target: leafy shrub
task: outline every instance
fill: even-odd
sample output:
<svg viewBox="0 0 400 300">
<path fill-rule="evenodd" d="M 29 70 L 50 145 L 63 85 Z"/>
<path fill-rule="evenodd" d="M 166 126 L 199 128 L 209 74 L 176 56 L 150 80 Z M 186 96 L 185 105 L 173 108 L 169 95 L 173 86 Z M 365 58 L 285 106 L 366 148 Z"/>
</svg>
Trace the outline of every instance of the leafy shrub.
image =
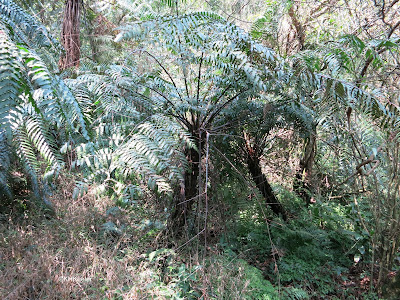
<svg viewBox="0 0 400 300">
<path fill-rule="evenodd" d="M 155 274 L 157 280 L 153 282 L 152 288 L 156 287 L 165 296 L 174 299 L 198 299 L 201 295 L 192 288 L 198 280 L 197 271 L 201 269 L 200 264 L 191 269 L 177 259 L 177 255 L 173 249 L 162 248 L 154 251 L 148 254 L 148 261 L 149 267 L 156 270 Z"/>
<path fill-rule="evenodd" d="M 359 251 L 356 246 L 360 236 L 350 229 L 347 222 L 351 221 L 351 216 L 346 208 L 334 203 L 323 204 L 315 203 L 308 209 L 298 209 L 298 217 L 285 224 L 278 220 L 274 220 L 269 224 L 264 221 L 258 209 L 249 202 L 247 210 L 243 208 L 239 211 L 237 220 L 234 227 L 234 232 L 221 245 L 243 255 L 245 260 L 259 268 L 258 272 L 263 276 L 270 279 L 272 283 L 287 286 L 283 289 L 286 299 L 308 299 L 308 296 L 329 296 L 338 294 L 338 280 L 345 280 L 345 275 L 352 263 L 352 256 Z M 299 204 L 295 205 L 299 208 Z"/>
<path fill-rule="evenodd" d="M 261 271 L 258 269 L 250 265 L 243 260 L 239 260 L 239 264 L 242 269 L 243 267 L 244 273 L 244 278 L 248 284 L 249 293 L 243 297 L 246 299 L 253 299 L 268 300 L 279 299 L 277 291 L 274 287 L 269 281 L 265 279 Z"/>
<path fill-rule="evenodd" d="M 275 288 L 269 281 L 264 278 L 262 272 L 242 259 L 238 259 L 236 254 L 228 250 L 222 254 L 214 255 L 207 260 L 203 275 L 209 284 L 209 296 L 213 299 L 257 299 L 270 300 L 279 299 L 278 291 Z"/>
</svg>

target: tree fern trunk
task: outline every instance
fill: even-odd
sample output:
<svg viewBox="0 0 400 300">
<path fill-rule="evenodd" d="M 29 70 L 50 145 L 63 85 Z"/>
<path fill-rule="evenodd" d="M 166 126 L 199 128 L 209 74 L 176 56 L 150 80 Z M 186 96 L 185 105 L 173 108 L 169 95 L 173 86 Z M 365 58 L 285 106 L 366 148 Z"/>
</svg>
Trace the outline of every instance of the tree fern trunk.
<svg viewBox="0 0 400 300">
<path fill-rule="evenodd" d="M 299 165 L 299 169 L 296 175 L 294 186 L 294 190 L 297 195 L 305 201 L 308 206 L 311 202 L 311 198 L 310 194 L 312 191 L 311 185 L 312 177 L 312 170 L 314 163 L 316 152 L 316 130 L 314 129 L 310 136 L 305 143 L 304 152 L 303 156 L 300 160 Z"/>
<path fill-rule="evenodd" d="M 63 70 L 67 68 L 75 66 L 79 66 L 80 58 L 80 20 L 81 0 L 66 0 L 65 5 L 63 23 L 61 35 L 61 42 L 66 52 L 60 57 L 59 66 L 60 69 Z"/>
<path fill-rule="evenodd" d="M 188 228 L 188 221 L 193 221 L 191 217 L 192 208 L 194 203 L 198 201 L 198 182 L 199 176 L 200 154 L 196 149 L 186 149 L 186 156 L 188 160 L 190 168 L 184 172 L 184 185 L 181 191 L 181 195 L 175 199 L 174 211 L 171 217 L 172 224 L 175 235 L 180 235 L 183 231 L 183 230 Z"/>
<path fill-rule="evenodd" d="M 281 215 L 284 220 L 288 219 L 285 211 L 282 205 L 276 197 L 266 177 L 262 171 L 260 158 L 262 152 L 257 145 L 252 145 L 250 138 L 246 133 L 244 135 L 246 142 L 247 158 L 246 162 L 247 162 L 248 169 L 256 186 L 266 201 L 266 203 L 277 216 Z"/>
<path fill-rule="evenodd" d="M 269 183 L 266 177 L 263 173 L 261 168 L 260 157 L 248 155 L 247 159 L 247 163 L 249 171 L 252 176 L 254 182 L 255 182 L 258 189 L 266 201 L 266 203 L 276 215 L 281 215 L 284 220 L 286 220 L 287 216 L 285 211 L 283 207 L 275 195 L 272 188 Z"/>
</svg>

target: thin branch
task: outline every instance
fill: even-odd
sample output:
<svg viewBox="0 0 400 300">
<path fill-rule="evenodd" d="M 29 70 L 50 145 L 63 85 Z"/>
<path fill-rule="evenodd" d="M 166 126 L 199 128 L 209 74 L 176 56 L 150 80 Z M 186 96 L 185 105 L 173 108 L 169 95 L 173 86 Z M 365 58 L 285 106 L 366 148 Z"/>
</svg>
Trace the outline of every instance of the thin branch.
<svg viewBox="0 0 400 300">
<path fill-rule="evenodd" d="M 198 75 L 197 80 L 198 78 L 197 91 L 197 97 L 196 95 L 197 104 L 199 104 L 200 87 L 201 75 L 201 70 L 204 56 L 204 52 L 202 52 L 200 61 Z"/>
<path fill-rule="evenodd" d="M 218 98 L 216 99 L 216 103 L 218 103 L 221 98 L 222 98 L 229 89 L 231 86 L 232 85 L 228 85 Z M 206 115 L 201 122 L 203 125 L 207 117 L 207 115 Z M 209 104 L 208 102 L 207 109 Z M 209 103 L 211 101 L 210 99 Z"/>
<path fill-rule="evenodd" d="M 394 0 L 389 6 L 390 8 L 394 6 L 398 1 L 399 3 L 399 0 Z"/>
<path fill-rule="evenodd" d="M 206 148 L 205 167 L 205 186 L 204 190 L 205 198 L 205 214 L 204 233 L 204 240 L 205 252 L 207 249 L 207 229 L 208 209 L 208 177 L 209 157 L 209 136 L 210 136 L 209 132 L 206 132 Z"/>
<path fill-rule="evenodd" d="M 360 88 L 361 82 L 364 78 L 367 71 L 371 63 L 372 63 L 374 59 L 375 58 L 371 55 L 366 61 L 363 68 L 360 73 L 359 77 L 356 81 L 356 85 L 359 89 Z M 380 54 L 387 50 L 387 49 L 388 48 L 378 49 L 377 53 Z"/>
<path fill-rule="evenodd" d="M 146 53 L 156 61 L 159 66 L 160 66 L 170 79 L 181 100 L 182 101 L 183 101 L 183 97 L 182 97 L 176 84 L 175 83 L 175 82 L 170 74 L 166 69 L 155 56 L 154 56 L 146 50 L 142 50 L 142 52 Z"/>
<path fill-rule="evenodd" d="M 171 115 L 183 123 L 183 124 L 189 128 L 190 126 L 189 122 L 181 115 L 178 113 L 179 114 L 175 114 L 171 112 L 168 113 Z M 165 99 L 166 99 L 167 103 L 169 103 L 176 111 L 176 109 L 173 103 L 165 96 L 160 92 L 159 92 L 156 90 L 149 87 L 147 87 L 157 93 Z M 145 95 L 135 91 L 131 91 L 134 93 L 150 101 L 151 101 L 151 98 L 150 98 Z M 142 85 L 146 87 L 148 86 Z"/>
<path fill-rule="evenodd" d="M 388 38 L 390 38 L 394 32 L 400 25 L 400 21 L 399 21 L 392 27 L 391 28 L 391 29 L 388 34 Z"/>
<path fill-rule="evenodd" d="M 159 95 L 166 100 L 168 104 L 169 104 L 175 109 L 176 109 L 173 102 L 170 100 L 169 100 L 167 96 L 166 96 L 161 92 L 155 89 L 144 84 L 138 83 L 140 85 L 149 89 L 153 91 Z M 144 96 L 146 97 L 149 99 L 151 99 L 147 97 L 148 96 Z M 141 93 L 140 95 L 142 95 Z"/>
<path fill-rule="evenodd" d="M 204 126 L 204 128 L 207 124 L 212 122 L 215 117 L 219 114 L 222 109 L 223 109 L 229 104 L 242 94 L 250 90 L 250 88 L 244 89 L 246 90 L 241 91 L 234 96 L 232 97 L 228 100 L 222 105 L 215 110 L 210 116 L 210 117 L 203 121 L 202 126 Z"/>
</svg>

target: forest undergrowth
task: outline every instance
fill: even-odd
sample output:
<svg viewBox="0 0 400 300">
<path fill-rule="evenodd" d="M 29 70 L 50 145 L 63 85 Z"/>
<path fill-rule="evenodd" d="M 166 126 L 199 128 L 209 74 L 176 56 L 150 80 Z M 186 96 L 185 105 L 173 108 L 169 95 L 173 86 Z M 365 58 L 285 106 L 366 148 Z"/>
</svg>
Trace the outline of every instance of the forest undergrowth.
<svg viewBox="0 0 400 300">
<path fill-rule="evenodd" d="M 63 177 L 58 184 L 59 188 L 51 198 L 55 209 L 55 215 L 47 214 L 36 202 L 30 202 L 28 193 L 12 209 L 2 214 L 0 233 L 1 272 L 0 281 L 2 299 L 377 299 L 377 294 L 369 294 L 370 284 L 367 264 L 355 259 L 358 250 L 356 233 L 346 226 L 346 220 L 337 218 L 338 209 L 345 213 L 346 208 L 319 204 L 303 209 L 299 199 L 287 192 L 279 198 L 287 204 L 289 199 L 297 213 L 288 224 L 277 218 L 265 222 L 256 201 L 242 208 L 228 226 L 219 232 L 205 249 L 201 238 L 179 244 L 173 243 L 164 235 L 168 217 L 164 210 L 156 205 L 154 199 L 129 207 L 116 206 L 113 199 L 93 195 L 90 191 L 83 197 L 73 198 L 74 181 L 72 177 Z"/>
<path fill-rule="evenodd" d="M 395 300 L 400 299 L 400 53 L 400 0 L 345 0 L 304 1 L 242 0 L 69 0 L 41 1 L 0 0 L 0 299 L 294 299 L 380 299 Z"/>
</svg>

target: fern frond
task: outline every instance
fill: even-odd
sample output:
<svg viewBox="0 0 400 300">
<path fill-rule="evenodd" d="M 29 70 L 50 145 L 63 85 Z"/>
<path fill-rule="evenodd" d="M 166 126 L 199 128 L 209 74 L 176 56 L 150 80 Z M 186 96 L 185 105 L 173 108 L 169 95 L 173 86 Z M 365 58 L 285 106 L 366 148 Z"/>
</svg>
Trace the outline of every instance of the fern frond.
<svg viewBox="0 0 400 300">
<path fill-rule="evenodd" d="M 16 107 L 14 111 L 10 111 L 10 121 L 14 133 L 16 133 L 16 141 L 21 149 L 21 158 L 23 158 L 25 164 L 29 165 L 29 168 L 39 173 L 39 167 L 36 153 L 38 153 L 47 163 L 52 168 L 59 166 L 61 163 L 61 159 L 56 153 L 55 143 L 48 134 L 48 130 L 45 126 L 44 121 L 36 112 L 33 106 L 26 102 L 24 105 Z"/>
<path fill-rule="evenodd" d="M 11 0 L 0 0 L 0 23 L 7 24 L 10 33 L 15 41 L 22 43 L 31 47 L 38 47 L 42 46 L 49 47 L 54 46 L 59 47 L 58 43 L 48 32 L 45 27 L 41 24 L 32 16 L 27 13 Z"/>
<path fill-rule="evenodd" d="M 21 70 L 23 67 L 19 60 L 19 53 L 17 47 L 10 41 L 5 33 L 0 31 L 0 126 L 7 129 L 6 123 L 8 123 L 7 118 L 10 110 L 14 108 L 17 105 L 15 100 L 18 96 L 20 92 L 22 79 L 21 76 Z"/>
<path fill-rule="evenodd" d="M 9 173 L 8 175 L 11 160 L 10 159 L 10 150 L 8 146 L 7 140 L 7 136 L 5 131 L 0 129 L 0 198 L 1 200 L 6 199 L 12 199 L 13 195 L 8 183 Z"/>
<path fill-rule="evenodd" d="M 177 124 L 160 115 L 154 115 L 151 122 L 142 123 L 138 128 L 138 133 L 134 134 L 126 143 L 121 145 L 118 150 L 119 162 L 124 174 L 128 175 L 133 173 L 137 173 L 147 180 L 149 186 L 153 189 L 157 188 L 158 191 L 168 193 L 172 192 L 171 182 L 182 179 L 182 170 L 186 163 L 186 158 L 182 152 L 183 146 L 185 144 L 189 147 L 193 144 L 188 133 L 186 132 Z M 180 145 L 179 141 L 185 143 Z"/>
<path fill-rule="evenodd" d="M 52 134 L 53 129 L 59 129 L 59 136 L 65 135 L 64 129 L 70 130 L 70 132 L 79 131 L 85 138 L 89 139 L 86 120 L 75 97 L 62 80 L 51 72 L 47 65 L 34 48 L 50 48 L 57 44 L 42 25 L 11 1 L 5 0 L 0 0 L 0 131 L 6 132 L 8 141 L 12 142 L 10 151 L 16 153 L 31 183 L 32 189 L 36 197 L 42 199 L 48 205 L 43 189 L 46 184 L 45 180 L 50 180 L 54 172 L 62 167 L 62 162 L 58 152 L 58 148 Z M 42 166 L 40 156 L 47 167 L 47 172 L 41 178 Z M 6 180 L 3 175 L 2 182 Z"/>
<path fill-rule="evenodd" d="M 77 149 L 78 159 L 75 165 L 82 167 L 87 174 L 85 182 L 76 187 L 76 196 L 87 190 L 87 184 L 96 181 L 106 188 L 110 188 L 126 203 L 131 195 L 138 195 L 140 190 L 139 183 L 147 185 L 150 189 L 160 193 L 171 194 L 173 185 L 182 178 L 183 169 L 187 166 L 186 158 L 182 151 L 184 145 L 192 146 L 190 135 L 177 124 L 164 116 L 155 115 L 147 121 L 135 127 L 135 132 L 127 134 L 123 127 L 118 124 L 102 124 L 98 126 L 96 143 L 88 143 L 80 145 Z"/>
</svg>

